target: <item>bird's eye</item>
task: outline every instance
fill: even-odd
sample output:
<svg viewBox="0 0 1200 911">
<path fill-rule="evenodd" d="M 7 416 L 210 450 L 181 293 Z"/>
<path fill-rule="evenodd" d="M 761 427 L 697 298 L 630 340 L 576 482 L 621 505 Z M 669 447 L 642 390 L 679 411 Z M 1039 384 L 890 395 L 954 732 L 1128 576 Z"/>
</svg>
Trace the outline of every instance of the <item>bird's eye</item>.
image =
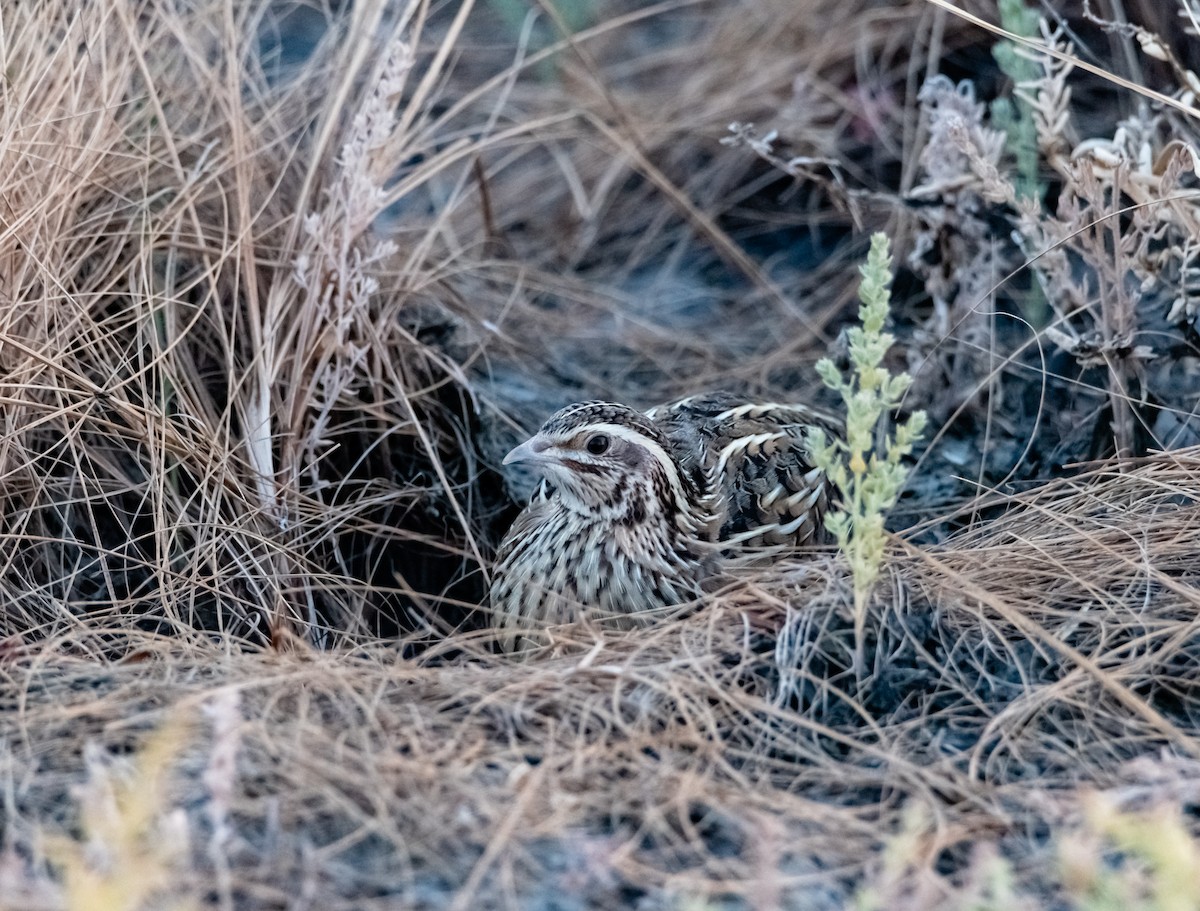
<svg viewBox="0 0 1200 911">
<path fill-rule="evenodd" d="M 598 456 L 604 454 L 609 448 L 610 444 L 610 440 L 608 436 L 604 434 L 597 434 L 590 437 L 586 443 L 586 449 L 590 454 Z"/>
</svg>

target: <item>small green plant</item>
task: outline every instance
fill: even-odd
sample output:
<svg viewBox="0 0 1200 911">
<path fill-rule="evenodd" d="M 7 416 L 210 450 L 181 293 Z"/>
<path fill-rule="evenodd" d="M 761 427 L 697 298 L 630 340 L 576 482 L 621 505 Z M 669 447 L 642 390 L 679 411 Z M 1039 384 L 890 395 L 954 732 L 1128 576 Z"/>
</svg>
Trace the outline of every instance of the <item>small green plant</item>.
<svg viewBox="0 0 1200 911">
<path fill-rule="evenodd" d="M 826 441 L 823 433 L 815 429 L 812 445 L 815 462 L 843 493 L 843 508 L 826 515 L 825 524 L 835 537 L 852 570 L 854 591 L 855 670 L 862 673 L 865 623 L 869 598 L 879 573 L 885 546 L 884 516 L 898 498 L 908 472 L 901 462 L 922 434 L 926 424 L 925 412 L 915 412 L 888 437 L 883 421 L 898 406 L 912 379 L 907 373 L 894 376 L 880 364 L 895 338 L 883 329 L 889 311 L 891 270 L 888 239 L 883 233 L 873 235 L 867 262 L 860 269 L 863 279 L 858 293 L 862 302 L 859 312 L 860 326 L 849 329 L 849 351 L 853 372 L 845 378 L 829 358 L 820 360 L 815 366 L 824 384 L 840 394 L 846 407 L 846 439 Z M 876 434 L 882 443 L 882 454 L 876 452 Z"/>
<path fill-rule="evenodd" d="M 60 872 L 63 884 L 62 905 L 68 911 L 141 911 L 146 908 L 188 910 L 198 907 L 193 895 L 181 889 L 178 875 L 188 861 L 187 817 L 181 809 L 171 809 L 170 776 L 187 740 L 186 722 L 173 719 L 149 737 L 130 772 L 121 776 L 103 749 L 93 744 L 85 748 L 86 781 L 77 790 L 81 837 L 53 836 L 48 839 L 48 854 Z"/>
<path fill-rule="evenodd" d="M 1060 843 L 1060 865 L 1064 882 L 1079 911 L 1122 911 L 1131 907 L 1150 911 L 1200 911 L 1200 842 L 1189 831 L 1177 807 L 1165 804 L 1143 812 L 1121 811 L 1102 796 L 1096 795 L 1085 803 L 1083 829 Z"/>
<path fill-rule="evenodd" d="M 1006 144 L 1012 155 L 1016 166 L 1013 188 L 1017 197 L 1039 206 L 1046 189 L 1040 178 L 1040 155 L 1038 130 L 1029 87 L 1044 75 L 1042 68 L 1014 42 L 1002 39 L 993 48 L 992 53 L 1001 70 L 1013 83 L 1012 98 L 995 98 L 990 107 L 992 126 L 1006 133 Z M 1040 13 L 1027 6 L 1023 0 L 999 0 L 1000 24 L 1011 33 L 1024 38 L 1039 39 Z M 1035 327 L 1045 326 L 1049 316 L 1049 308 L 1040 286 L 1035 281 L 1021 310 Z"/>
<path fill-rule="evenodd" d="M 952 879 L 929 870 L 929 843 L 938 836 L 930 810 L 912 802 L 905 808 L 899 829 L 884 840 L 882 854 L 855 893 L 851 906 L 856 911 L 913 911 L 930 907 L 933 893 L 942 898 L 935 906 L 944 911 L 1031 911 L 1036 906 L 1019 884 L 1013 865 L 1000 851 L 999 843 L 981 840 L 975 843 L 964 867 L 958 869 Z"/>
<path fill-rule="evenodd" d="M 1004 131 L 1017 166 L 1017 173 L 1014 184 L 1018 196 L 1029 199 L 1040 199 L 1042 190 L 1039 180 L 1039 160 L 1038 137 L 1032 105 L 1028 97 L 1021 93 L 1021 89 L 1041 76 L 1041 68 L 1027 56 L 1022 54 L 1017 44 L 1004 39 L 993 46 L 993 55 L 1000 68 L 1014 83 L 1013 98 L 997 98 L 991 105 L 992 126 Z M 1000 25 L 1017 36 L 1034 39 L 1039 37 L 1039 13 L 1025 5 L 1024 0 L 999 0 Z"/>
</svg>

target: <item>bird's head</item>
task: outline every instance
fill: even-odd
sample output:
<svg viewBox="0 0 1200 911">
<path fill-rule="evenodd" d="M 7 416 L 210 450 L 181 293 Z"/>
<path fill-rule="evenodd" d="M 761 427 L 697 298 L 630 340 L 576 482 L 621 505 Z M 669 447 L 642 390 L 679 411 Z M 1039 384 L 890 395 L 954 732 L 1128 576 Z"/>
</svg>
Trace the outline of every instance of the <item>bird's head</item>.
<svg viewBox="0 0 1200 911">
<path fill-rule="evenodd" d="M 668 449 L 666 439 L 649 418 L 627 406 L 603 402 L 588 402 L 569 406 L 552 415 L 534 436 L 511 451 L 504 459 L 504 464 L 522 461 L 537 467 L 557 490 L 564 506 L 582 514 L 634 522 L 644 520 L 649 513 L 660 510 L 674 514 L 687 509 L 694 497 L 685 486 L 688 482 Z"/>
</svg>

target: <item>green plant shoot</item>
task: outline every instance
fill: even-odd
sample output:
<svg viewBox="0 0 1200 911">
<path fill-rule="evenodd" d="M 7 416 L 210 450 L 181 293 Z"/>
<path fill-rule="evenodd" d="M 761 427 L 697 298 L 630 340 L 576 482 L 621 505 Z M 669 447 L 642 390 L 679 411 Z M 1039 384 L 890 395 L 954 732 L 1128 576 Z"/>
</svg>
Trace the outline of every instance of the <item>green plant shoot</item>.
<svg viewBox="0 0 1200 911">
<path fill-rule="evenodd" d="M 846 407 L 846 438 L 827 440 L 821 431 L 814 430 L 811 442 L 815 462 L 843 493 L 842 509 L 826 514 L 825 525 L 835 536 L 852 572 L 854 592 L 855 672 L 862 673 L 865 623 L 869 599 L 880 570 L 886 540 L 884 514 L 895 504 L 908 473 L 901 462 L 924 432 L 927 417 L 923 411 L 915 412 L 889 436 L 884 431 L 888 413 L 896 410 L 912 379 L 906 372 L 894 376 L 881 364 L 895 337 L 883 329 L 888 314 L 892 263 L 887 236 L 877 232 L 872 238 L 869 256 L 861 271 L 859 325 L 848 331 L 852 373 L 845 378 L 829 358 L 820 360 L 815 366 L 824 384 L 840 394 Z M 882 452 L 876 453 L 875 442 L 877 433 L 882 437 Z"/>
</svg>

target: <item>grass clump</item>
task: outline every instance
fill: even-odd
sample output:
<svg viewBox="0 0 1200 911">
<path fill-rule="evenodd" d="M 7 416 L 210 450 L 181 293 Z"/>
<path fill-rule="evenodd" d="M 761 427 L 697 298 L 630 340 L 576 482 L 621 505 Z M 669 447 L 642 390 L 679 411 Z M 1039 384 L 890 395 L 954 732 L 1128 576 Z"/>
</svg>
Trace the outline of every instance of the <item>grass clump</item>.
<svg viewBox="0 0 1200 911">
<path fill-rule="evenodd" d="M 861 674 L 863 662 L 863 641 L 869 598 L 880 571 L 886 538 L 884 522 L 886 512 L 895 504 L 908 473 L 900 461 L 920 438 L 926 423 L 926 413 L 917 410 L 888 437 L 884 427 L 887 414 L 896 410 L 913 379 L 906 373 L 892 375 L 881 363 L 896 338 L 883 329 L 889 310 L 892 261 L 886 234 L 875 233 L 866 264 L 860 268 L 863 279 L 859 292 L 862 303 L 859 312 L 860 325 L 849 330 L 849 351 L 853 372 L 845 378 L 831 359 L 823 358 L 815 366 L 824 384 L 840 394 L 846 407 L 846 440 L 826 440 L 820 430 L 815 431 L 814 461 L 844 494 L 843 508 L 828 514 L 825 519 L 853 573 L 855 642 L 855 667 Z"/>
</svg>

